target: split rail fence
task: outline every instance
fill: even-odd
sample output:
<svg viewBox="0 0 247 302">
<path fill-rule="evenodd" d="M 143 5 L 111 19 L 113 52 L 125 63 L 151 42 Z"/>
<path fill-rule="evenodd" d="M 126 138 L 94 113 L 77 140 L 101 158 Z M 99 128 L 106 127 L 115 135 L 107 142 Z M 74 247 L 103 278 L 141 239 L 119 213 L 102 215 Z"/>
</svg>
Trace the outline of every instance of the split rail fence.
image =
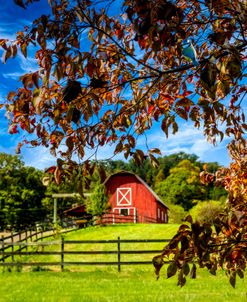
<svg viewBox="0 0 247 302">
<path fill-rule="evenodd" d="M 28 242 L 12 242 L 0 241 L 1 246 L 0 251 L 0 266 L 12 267 L 13 266 L 38 266 L 40 267 L 59 266 L 63 272 L 65 266 L 117 266 L 119 273 L 121 270 L 121 266 L 126 265 L 148 265 L 152 264 L 152 258 L 150 255 L 150 260 L 136 261 L 128 261 L 122 260 L 123 255 L 128 255 L 153 254 L 153 256 L 160 253 L 162 249 L 146 249 L 147 246 L 152 243 L 162 243 L 169 242 L 169 239 L 142 239 L 138 240 L 122 239 L 119 236 L 117 240 L 65 240 L 63 239 L 58 241 Z M 84 256 L 84 261 L 66 261 L 66 255 L 116 255 L 115 261 L 86 261 Z M 59 257 L 59 261 L 50 262 L 40 261 L 22 261 L 22 256 L 31 256 L 34 255 L 46 255 L 48 256 L 55 255 Z M 132 249 L 134 244 L 141 243 L 145 244 L 145 249 L 137 250 L 134 249 L 130 250 L 122 249 L 122 245 L 127 243 L 131 244 Z M 115 248 L 111 250 L 95 250 L 93 246 L 99 244 L 115 246 Z M 56 251 L 51 250 L 45 251 L 44 249 L 49 246 L 55 246 L 60 250 Z M 70 245 L 79 246 L 81 250 L 71 250 L 66 248 Z M 87 250 L 83 249 L 83 245 L 89 244 L 91 250 Z M 30 251 L 30 247 L 37 247 L 35 252 L 32 248 Z"/>
</svg>

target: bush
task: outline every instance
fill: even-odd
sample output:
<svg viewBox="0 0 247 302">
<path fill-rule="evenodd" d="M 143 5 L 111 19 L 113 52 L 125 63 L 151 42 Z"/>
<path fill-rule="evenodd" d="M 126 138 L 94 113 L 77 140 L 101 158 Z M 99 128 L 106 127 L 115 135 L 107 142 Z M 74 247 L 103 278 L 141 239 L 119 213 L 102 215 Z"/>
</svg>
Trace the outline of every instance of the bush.
<svg viewBox="0 0 247 302">
<path fill-rule="evenodd" d="M 191 217 L 192 215 L 193 220 L 196 220 L 201 223 L 213 223 L 214 220 L 217 215 L 223 211 L 223 206 L 222 202 L 218 201 L 210 200 L 208 201 L 199 201 L 190 211 Z"/>
<path fill-rule="evenodd" d="M 182 206 L 178 205 L 168 205 L 169 209 L 169 223 L 181 223 L 183 219 L 187 216 L 187 213 Z"/>
</svg>

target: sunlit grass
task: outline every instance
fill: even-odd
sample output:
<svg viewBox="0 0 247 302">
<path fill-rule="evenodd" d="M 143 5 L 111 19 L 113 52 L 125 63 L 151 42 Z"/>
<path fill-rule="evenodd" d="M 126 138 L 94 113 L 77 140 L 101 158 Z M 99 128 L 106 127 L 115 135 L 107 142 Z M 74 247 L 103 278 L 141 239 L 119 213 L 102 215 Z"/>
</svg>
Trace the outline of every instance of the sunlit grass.
<svg viewBox="0 0 247 302">
<path fill-rule="evenodd" d="M 65 271 L 61 272 L 60 266 L 47 268 L 54 271 L 43 271 L 40 267 L 23 268 L 21 273 L 15 268 L 0 270 L 0 302 L 37 302 L 41 301 L 76 302 L 102 302 L 106 301 L 113 302 L 121 301 L 126 302 L 134 301 L 149 302 L 154 302 L 158 301 L 167 302 L 247 302 L 246 294 L 247 288 L 246 280 L 237 280 L 236 290 L 231 287 L 223 271 L 218 272 L 217 277 L 210 275 L 206 270 L 200 269 L 196 280 L 188 280 L 184 288 L 177 287 L 177 277 L 166 279 L 166 269 L 162 268 L 160 280 L 156 280 L 152 265 L 121 266 L 121 272 L 117 272 L 117 266 L 65 266 Z M 102 227 L 97 227 L 79 230 L 65 235 L 65 240 L 110 240 L 119 238 L 124 239 L 168 239 L 175 235 L 178 225 L 122 225 Z M 117 255 L 65 255 L 65 261 L 116 261 Z M 94 246 L 88 244 L 78 245 L 72 244 L 65 246 L 65 250 L 116 250 L 116 244 L 110 245 L 98 244 Z M 163 249 L 164 243 L 147 244 L 143 243 L 134 244 L 126 243 L 121 246 L 122 250 Z M 60 261 L 60 256 L 23 256 L 17 261 Z M 147 260 L 152 259 L 153 255 L 140 255 L 124 255 L 120 260 Z M 53 247 L 45 247 L 45 250 L 60 250 L 60 244 Z M 59 240 L 59 238 L 51 238 L 48 240 Z M 37 272 L 31 270 L 42 270 Z"/>
<path fill-rule="evenodd" d="M 103 301 L 116 302 L 121 301 L 128 302 L 132 301 L 151 302 L 161 301 L 170 302 L 242 302 L 246 301 L 246 281 L 238 280 L 236 289 L 231 288 L 224 274 L 220 273 L 218 277 L 210 276 L 206 271 L 201 270 L 197 280 L 189 280 L 183 289 L 176 286 L 177 278 L 166 279 L 163 271 L 160 281 L 156 281 L 151 267 L 142 268 L 137 267 L 131 268 L 119 273 L 112 269 L 99 269 L 93 272 L 50 272 L 0 273 L 0 302 L 34 302 L 44 301 L 48 302 L 53 301 L 64 302 L 68 301 L 79 302 L 105 302 Z"/>
<path fill-rule="evenodd" d="M 170 239 L 177 231 L 177 225 L 163 224 L 127 224 L 123 225 L 119 225 L 87 228 L 72 232 L 64 235 L 64 241 L 73 240 L 117 240 L 119 236 L 122 239 Z M 87 244 L 65 244 L 65 251 L 117 251 L 117 243 L 109 243 L 107 244 L 103 243 L 91 244 L 85 243 Z M 64 258 L 64 262 L 85 262 L 89 261 L 94 262 L 113 262 L 117 261 L 117 254 L 99 255 L 74 255 L 65 254 Z M 164 242 L 160 242 L 158 243 L 121 243 L 121 250 L 157 250 L 161 251 L 166 243 Z M 15 257 L 15 261 L 22 262 L 28 261 L 35 262 L 61 262 L 61 255 L 37 255 L 26 257 L 28 256 Z M 157 253 L 152 254 L 136 254 L 121 255 L 121 261 L 150 261 Z M 99 267 L 87 266 L 69 266 L 65 267 L 72 271 L 93 271 Z M 51 246 L 46 246 L 42 249 L 45 251 L 61 251 L 61 244 L 54 244 Z M 41 251 L 42 247 L 35 246 L 27 248 L 30 251 Z M 59 242 L 62 238 L 52 237 L 45 240 L 47 241 Z M 60 266 L 54 267 L 55 266 L 49 268 L 57 270 L 61 267 Z M 25 267 L 25 271 L 30 270 L 29 268 Z"/>
</svg>

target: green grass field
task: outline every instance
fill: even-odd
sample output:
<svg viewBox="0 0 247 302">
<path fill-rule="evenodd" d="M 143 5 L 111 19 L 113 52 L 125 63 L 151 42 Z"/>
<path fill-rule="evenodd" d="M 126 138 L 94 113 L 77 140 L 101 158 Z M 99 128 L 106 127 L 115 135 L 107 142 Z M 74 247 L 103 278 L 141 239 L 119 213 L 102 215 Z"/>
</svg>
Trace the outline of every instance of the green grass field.
<svg viewBox="0 0 247 302">
<path fill-rule="evenodd" d="M 156 281 L 152 265 L 141 266 L 123 266 L 119 274 L 116 267 L 65 267 L 65 272 L 55 271 L 43 271 L 33 272 L 29 269 L 24 268 L 22 272 L 17 272 L 13 268 L 11 273 L 6 269 L 0 273 L 0 301 L 30 302 L 43 301 L 65 302 L 69 301 L 78 302 L 82 301 L 89 302 L 105 301 L 114 302 L 120 301 L 127 302 L 131 301 L 152 302 L 160 301 L 169 302 L 223 302 L 243 302 L 247 301 L 247 287 L 246 280 L 237 280 L 236 290 L 231 287 L 224 272 L 219 272 L 216 278 L 204 270 L 198 270 L 198 278 L 195 280 L 188 279 L 187 284 L 182 288 L 177 287 L 177 282 L 176 278 L 166 279 L 166 272 L 165 267 L 162 271 L 160 279 Z M 125 225 L 101 227 L 84 229 L 70 233 L 65 236 L 65 240 L 110 239 L 115 239 L 119 236 L 123 239 L 150 239 L 169 238 L 176 232 L 177 226 L 169 225 Z M 125 249 L 142 249 L 144 246 L 131 246 L 127 243 Z M 143 257 L 152 257 L 152 255 L 135 255 L 134 260 L 143 259 Z M 75 255 L 66 255 L 66 261 L 74 260 Z M 28 259 L 34 261 L 45 261 L 37 256 Z M 69 245 L 68 248 L 73 250 L 82 249 L 81 247 Z M 47 261 L 53 261 L 55 256 L 49 256 Z M 165 245 L 160 243 L 154 248 L 161 248 Z M 103 249 L 107 248 L 99 245 L 96 249 Z M 91 249 L 92 247 L 88 245 L 83 248 Z M 114 254 L 106 257 L 116 257 Z"/>
</svg>

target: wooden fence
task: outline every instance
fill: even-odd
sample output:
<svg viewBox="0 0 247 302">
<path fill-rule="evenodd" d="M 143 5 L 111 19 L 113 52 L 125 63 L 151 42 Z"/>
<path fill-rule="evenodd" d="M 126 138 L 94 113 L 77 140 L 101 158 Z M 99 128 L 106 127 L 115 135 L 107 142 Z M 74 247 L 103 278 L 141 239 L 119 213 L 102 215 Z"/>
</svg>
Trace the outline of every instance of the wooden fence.
<svg viewBox="0 0 247 302">
<path fill-rule="evenodd" d="M 121 265 L 143 265 L 152 264 L 151 257 L 150 260 L 136 261 L 122 261 L 121 259 L 123 255 L 138 254 L 153 254 L 153 255 L 161 253 L 161 249 L 130 250 L 121 249 L 123 243 L 131 243 L 131 245 L 138 243 L 145 243 L 145 247 L 150 243 L 162 243 L 169 242 L 169 239 L 142 239 L 138 240 L 122 239 L 119 236 L 117 240 L 64 240 L 62 237 L 62 240 L 49 242 L 12 242 L 0 241 L 1 246 L 0 253 L 0 266 L 37 266 L 41 267 L 48 266 L 60 266 L 62 272 L 65 266 L 83 266 L 87 265 L 94 266 L 117 266 L 119 273 L 121 270 Z M 109 255 L 111 254 L 116 255 L 116 261 L 66 261 L 65 259 L 66 255 Z M 95 244 L 115 244 L 115 250 L 81 250 L 67 250 L 66 247 L 71 244 L 76 245 L 80 245 L 80 247 L 86 244 L 90 244 L 91 248 Z M 32 255 L 58 255 L 60 260 L 55 262 L 27 262 L 21 261 L 21 256 L 30 256 Z M 59 247 L 59 251 L 45 251 L 44 248 L 48 246 L 54 246 Z M 36 251 L 27 248 L 32 246 L 36 246 Z M 11 261 L 6 261 L 6 257 L 11 257 Z M 14 261 L 16 256 L 18 256 L 18 260 Z M 23 249 L 26 249 L 24 252 Z"/>
<path fill-rule="evenodd" d="M 0 256 L 2 253 L 2 258 L 0 258 L 0 262 L 2 259 L 2 261 L 9 257 L 11 255 L 6 254 L 6 256 L 4 252 L 7 248 L 9 253 L 10 248 L 13 253 L 14 251 L 14 246 L 17 246 L 20 253 L 23 249 L 27 250 L 29 245 L 38 241 L 38 240 L 42 240 L 48 238 L 57 234 L 61 234 L 73 231 L 76 229 L 74 228 L 69 228 L 67 229 L 63 229 L 59 231 L 54 229 L 47 231 L 45 231 L 42 229 L 39 230 L 27 229 L 24 231 L 16 233 L 11 232 L 11 234 L 7 236 L 2 235 L 0 238 Z M 14 259 L 13 254 L 11 257 Z"/>
</svg>

